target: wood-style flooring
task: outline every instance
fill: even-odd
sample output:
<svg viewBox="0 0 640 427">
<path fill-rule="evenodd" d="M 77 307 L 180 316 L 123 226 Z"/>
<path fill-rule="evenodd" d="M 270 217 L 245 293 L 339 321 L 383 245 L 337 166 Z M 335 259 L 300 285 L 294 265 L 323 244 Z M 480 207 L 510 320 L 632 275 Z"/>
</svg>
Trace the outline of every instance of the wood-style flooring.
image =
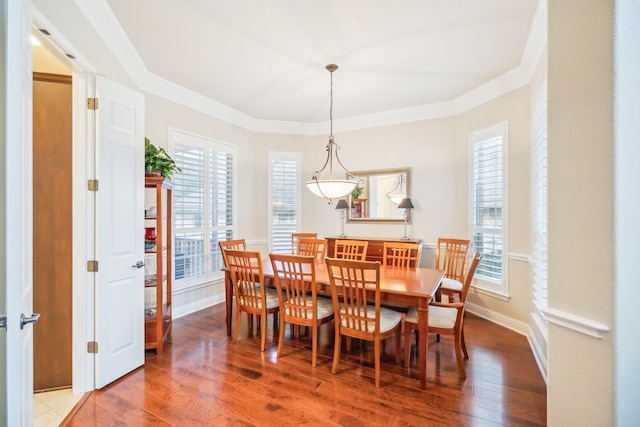
<svg viewBox="0 0 640 427">
<path fill-rule="evenodd" d="M 160 356 L 147 351 L 145 365 L 88 397 L 70 421 L 69 426 L 291 426 L 537 426 L 546 425 L 546 386 L 534 360 L 526 337 L 471 315 L 465 320 L 465 334 L 469 355 L 466 380 L 459 380 L 452 340 L 443 336 L 439 344 L 433 335 L 429 338 L 428 390 L 420 390 L 414 350 L 410 368 L 394 363 L 393 338 L 388 340 L 383 357 L 380 388 L 375 388 L 373 382 L 373 347 L 355 345 L 347 355 L 345 344 L 337 373 L 331 374 L 333 351 L 333 322 L 321 327 L 318 366 L 311 369 L 311 348 L 309 336 L 291 339 L 288 326 L 282 356 L 277 359 L 271 315 L 268 320 L 267 350 L 261 355 L 259 334 L 248 335 L 247 318 L 243 317 L 239 341 L 234 345 L 226 335 L 224 305 L 220 304 L 176 320 L 173 324 L 173 341 Z"/>
</svg>

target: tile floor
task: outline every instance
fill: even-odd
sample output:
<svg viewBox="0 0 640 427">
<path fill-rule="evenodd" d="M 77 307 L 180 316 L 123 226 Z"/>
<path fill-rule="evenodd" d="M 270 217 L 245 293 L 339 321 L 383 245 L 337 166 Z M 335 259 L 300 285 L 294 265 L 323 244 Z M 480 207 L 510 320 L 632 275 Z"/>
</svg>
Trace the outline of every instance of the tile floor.
<svg viewBox="0 0 640 427">
<path fill-rule="evenodd" d="M 82 398 L 83 394 L 73 394 L 71 389 L 59 390 L 34 394 L 33 423 L 33 427 L 58 427 L 67 415 L 74 407 L 78 401 Z"/>
</svg>

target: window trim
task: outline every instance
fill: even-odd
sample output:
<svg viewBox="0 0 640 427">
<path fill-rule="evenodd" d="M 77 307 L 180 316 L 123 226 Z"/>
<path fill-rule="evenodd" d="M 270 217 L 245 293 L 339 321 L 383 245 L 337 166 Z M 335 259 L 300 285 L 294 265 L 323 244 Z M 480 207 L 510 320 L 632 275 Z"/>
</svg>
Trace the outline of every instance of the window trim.
<svg viewBox="0 0 640 427">
<path fill-rule="evenodd" d="M 508 160 L 509 156 L 508 145 L 508 140 L 509 132 L 508 121 L 504 121 L 470 132 L 468 140 L 469 142 L 469 164 L 468 168 L 469 178 L 468 199 L 469 201 L 468 222 L 472 246 L 475 227 L 474 226 L 474 214 L 473 210 L 474 204 L 474 144 L 485 141 L 492 138 L 498 137 L 502 137 L 502 227 L 500 228 L 502 239 L 502 248 L 501 265 L 502 269 L 500 281 L 483 278 L 476 276 L 474 280 L 473 288 L 485 294 L 504 300 L 510 298 L 508 290 L 508 284 L 509 270 L 508 265 L 509 261 L 508 236 L 509 203 L 508 182 Z M 475 248 L 473 248 L 471 253 L 475 252 Z"/>
<path fill-rule="evenodd" d="M 234 239 L 237 234 L 238 208 L 238 146 L 227 143 L 205 136 L 170 127 L 168 129 L 168 142 L 169 152 L 172 157 L 175 157 L 175 148 L 179 137 L 195 138 L 202 142 L 202 146 L 208 148 L 215 147 L 219 147 L 220 151 L 224 151 L 232 154 L 233 159 L 232 166 L 233 170 L 232 185 L 232 199 L 234 202 L 232 208 L 232 222 L 231 231 Z M 196 288 L 201 285 L 216 282 L 224 279 L 224 273 L 221 271 L 205 272 L 203 275 L 175 280 L 175 250 L 174 250 L 172 262 L 173 284 L 173 294 L 180 293 L 191 288 Z M 175 238 L 178 228 L 175 223 L 176 214 L 175 213 L 176 206 L 174 202 L 174 224 L 172 224 L 172 247 L 175 247 Z"/>
<path fill-rule="evenodd" d="M 297 165 L 296 178 L 296 182 L 300 184 L 297 186 L 296 203 L 296 208 L 297 218 L 295 232 L 300 232 L 301 228 L 301 205 L 301 187 L 300 183 L 302 182 L 301 173 L 302 158 L 301 153 L 295 152 L 268 151 L 268 194 L 267 201 L 268 223 L 268 251 L 273 253 L 273 223 L 272 200 L 273 195 L 272 192 L 273 188 L 272 184 L 273 174 L 273 170 L 272 166 L 274 161 L 280 160 L 285 161 L 295 161 Z"/>
</svg>

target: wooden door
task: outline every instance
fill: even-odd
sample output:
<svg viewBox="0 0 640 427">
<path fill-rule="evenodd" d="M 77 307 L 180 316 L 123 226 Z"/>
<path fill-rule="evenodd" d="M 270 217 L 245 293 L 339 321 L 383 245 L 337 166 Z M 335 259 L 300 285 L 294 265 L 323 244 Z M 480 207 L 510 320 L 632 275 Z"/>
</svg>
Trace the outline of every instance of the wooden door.
<svg viewBox="0 0 640 427">
<path fill-rule="evenodd" d="M 72 382 L 72 165 L 72 81 L 70 76 L 34 73 L 33 90 L 33 267 L 34 293 L 34 310 L 42 315 L 40 321 L 34 331 L 34 390 L 39 391 L 70 387 Z"/>
</svg>

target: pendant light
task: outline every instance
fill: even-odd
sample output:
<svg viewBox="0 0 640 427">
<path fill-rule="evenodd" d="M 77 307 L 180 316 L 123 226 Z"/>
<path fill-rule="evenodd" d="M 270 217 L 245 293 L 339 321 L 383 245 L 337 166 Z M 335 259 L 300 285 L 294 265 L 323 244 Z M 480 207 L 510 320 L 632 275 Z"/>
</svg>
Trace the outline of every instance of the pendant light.
<svg viewBox="0 0 640 427">
<path fill-rule="evenodd" d="M 327 158 L 322 168 L 314 173 L 311 180 L 305 183 L 308 189 L 314 194 L 320 197 L 325 197 L 330 205 L 333 199 L 337 199 L 345 197 L 353 191 L 358 183 L 355 179 L 355 175 L 345 168 L 338 156 L 339 146 L 334 142 L 332 121 L 333 101 L 333 72 L 337 70 L 338 66 L 334 64 L 329 64 L 325 67 L 330 73 L 331 78 L 330 103 L 330 131 L 329 140 L 326 148 L 327 154 Z M 345 179 L 337 179 L 333 177 L 334 153 L 336 162 L 340 165 L 347 175 Z"/>
</svg>

